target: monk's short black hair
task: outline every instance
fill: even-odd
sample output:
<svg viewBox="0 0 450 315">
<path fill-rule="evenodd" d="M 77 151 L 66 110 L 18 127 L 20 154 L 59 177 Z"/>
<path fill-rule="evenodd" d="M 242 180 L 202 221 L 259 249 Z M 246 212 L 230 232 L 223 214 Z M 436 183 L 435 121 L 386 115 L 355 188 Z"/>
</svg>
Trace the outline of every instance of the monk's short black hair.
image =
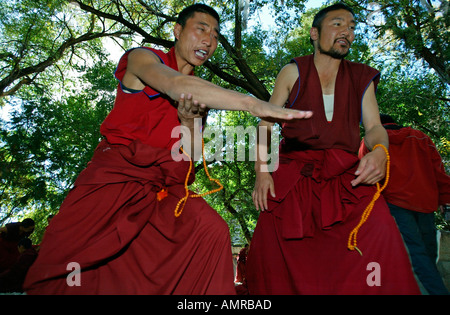
<svg viewBox="0 0 450 315">
<path fill-rule="evenodd" d="M 183 28 L 186 24 L 186 21 L 190 18 L 197 12 L 205 13 L 210 15 L 216 19 L 219 25 L 220 25 L 220 17 L 216 10 L 209 6 L 204 4 L 194 4 L 183 9 L 179 14 L 176 23 L 180 24 Z"/>
<path fill-rule="evenodd" d="M 33 226 L 35 226 L 35 222 L 34 220 L 30 218 L 27 218 L 22 221 L 21 220 L 21 225 L 26 228 Z"/>
<path fill-rule="evenodd" d="M 341 10 L 341 9 L 345 10 L 349 12 L 354 16 L 355 16 L 354 11 L 347 5 L 341 2 L 329 6 L 322 9 L 315 15 L 313 20 L 312 27 L 318 28 L 319 34 L 321 30 L 322 23 L 325 17 L 329 12 L 334 11 Z M 311 38 L 310 39 L 311 44 L 313 44 L 313 42 Z"/>
<path fill-rule="evenodd" d="M 380 113 L 380 120 L 382 124 L 395 123 L 397 122 L 389 115 L 387 114 L 384 114 Z"/>
</svg>

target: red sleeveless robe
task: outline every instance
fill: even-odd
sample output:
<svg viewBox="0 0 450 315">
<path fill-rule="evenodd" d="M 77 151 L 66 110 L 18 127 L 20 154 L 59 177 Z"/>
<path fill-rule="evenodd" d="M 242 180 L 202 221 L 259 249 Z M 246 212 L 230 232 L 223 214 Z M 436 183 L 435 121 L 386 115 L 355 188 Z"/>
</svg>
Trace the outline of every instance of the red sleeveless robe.
<svg viewBox="0 0 450 315">
<path fill-rule="evenodd" d="M 234 294 L 233 271 L 229 230 L 225 221 L 201 198 L 189 198 L 180 217 L 176 218 L 174 212 L 177 202 L 185 195 L 184 182 L 189 166 L 187 161 L 176 162 L 171 158 L 170 148 L 178 139 L 171 138 L 171 129 L 179 124 L 176 108 L 168 98 L 147 86 L 142 92 L 130 94 L 124 93 L 120 82 L 114 108 L 102 124 L 101 131 L 106 138 L 98 146 L 90 163 L 81 174 L 46 231 L 37 260 L 28 272 L 25 287 L 27 294 Z M 178 70 L 173 49 L 167 54 L 153 49 L 163 63 Z M 126 69 L 128 51 L 122 58 L 115 76 L 121 81 Z M 162 187 L 168 188 L 168 196 L 159 202 L 156 197 Z M 82 270 L 77 284 L 72 262 L 79 264 Z"/>
<path fill-rule="evenodd" d="M 313 60 L 313 55 L 294 59 L 299 68 L 299 77 L 290 96 L 288 107 L 314 111 L 312 119 L 294 121 L 283 125 L 282 134 L 284 138 L 280 147 L 280 166 L 273 174 L 276 197 L 268 196 L 269 210 L 261 213 L 253 237 L 247 262 L 247 280 L 250 294 L 420 294 L 419 290 L 413 275 L 411 266 L 398 230 L 385 202 L 382 198 L 378 200 L 368 220 L 359 230 L 357 241 L 363 256 L 347 249 L 347 242 L 350 232 L 358 223 L 364 210 L 371 200 L 375 192 L 375 186 L 352 187 L 350 183 L 354 176 L 359 161 L 356 153 L 360 144 L 359 131 L 362 99 L 367 88 L 371 82 L 378 83 L 379 72 L 364 65 L 342 60 L 336 80 L 334 116 L 331 122 L 326 121 L 320 81 Z"/>
</svg>

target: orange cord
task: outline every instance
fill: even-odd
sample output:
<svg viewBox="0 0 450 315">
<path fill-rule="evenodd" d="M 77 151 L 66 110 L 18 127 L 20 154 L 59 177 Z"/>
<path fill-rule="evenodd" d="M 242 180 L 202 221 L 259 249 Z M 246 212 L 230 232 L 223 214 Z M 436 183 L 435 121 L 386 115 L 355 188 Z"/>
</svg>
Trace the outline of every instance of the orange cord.
<svg viewBox="0 0 450 315">
<path fill-rule="evenodd" d="M 357 234 L 360 228 L 367 220 L 373 208 L 375 203 L 379 197 L 382 191 L 384 190 L 388 183 L 390 174 L 390 156 L 388 151 L 386 147 L 382 144 L 378 144 L 373 147 L 372 151 L 379 147 L 383 148 L 387 156 L 386 173 L 385 181 L 381 189 L 379 183 L 376 183 L 377 190 L 373 197 L 372 201 L 368 205 L 364 211 L 362 215 L 361 219 L 357 226 L 352 230 L 349 236 L 348 243 L 348 249 L 352 250 L 356 250 L 362 257 L 362 252 L 358 249 L 357 244 Z"/>
<path fill-rule="evenodd" d="M 208 178 L 211 182 L 215 182 L 219 187 L 219 188 L 200 194 L 195 194 L 189 195 L 188 182 L 190 173 L 192 169 L 193 163 L 191 158 L 180 146 L 180 150 L 188 157 L 189 157 L 190 163 L 189 169 L 185 181 L 185 197 L 181 198 L 176 207 L 174 213 L 176 218 L 180 216 L 189 197 L 192 198 L 196 198 L 201 197 L 215 193 L 223 189 L 223 186 L 220 181 L 211 177 L 207 169 L 205 156 L 204 151 L 204 141 L 202 137 L 202 155 L 204 168 L 206 175 L 207 173 Z M 180 209 L 181 203 L 182 205 Z"/>
<path fill-rule="evenodd" d="M 162 188 L 157 194 L 157 200 L 160 201 L 166 197 L 168 196 L 168 192 L 167 188 Z"/>
</svg>

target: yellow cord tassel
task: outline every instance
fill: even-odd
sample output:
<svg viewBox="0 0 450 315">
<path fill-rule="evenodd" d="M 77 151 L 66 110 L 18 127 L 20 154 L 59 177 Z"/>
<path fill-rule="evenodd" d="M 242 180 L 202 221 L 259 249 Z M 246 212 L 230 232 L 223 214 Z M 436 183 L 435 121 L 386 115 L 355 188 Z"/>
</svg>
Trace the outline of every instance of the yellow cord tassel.
<svg viewBox="0 0 450 315">
<path fill-rule="evenodd" d="M 194 198 L 202 197 L 207 195 L 215 193 L 223 189 L 223 185 L 221 184 L 219 180 L 212 178 L 209 173 L 206 164 L 206 160 L 204 152 L 204 141 L 202 137 L 202 154 L 204 169 L 206 174 L 211 182 L 215 182 L 219 187 L 219 188 L 200 194 L 195 194 L 189 195 L 188 182 L 190 173 L 192 169 L 193 163 L 191 157 L 184 151 L 182 147 L 180 148 L 183 153 L 188 157 L 189 157 L 190 163 L 189 169 L 185 181 L 185 197 L 181 198 L 176 207 L 174 213 L 176 218 L 180 216 L 189 197 Z"/>
<path fill-rule="evenodd" d="M 352 250 L 356 250 L 362 257 L 362 252 L 358 249 L 357 244 L 357 234 L 360 228 L 367 220 L 373 208 L 375 203 L 387 185 L 389 180 L 390 172 L 390 156 L 388 151 L 386 147 L 382 144 L 378 144 L 373 147 L 372 151 L 378 147 L 382 147 L 385 152 L 387 157 L 386 174 L 385 181 L 381 189 L 379 183 L 376 183 L 377 190 L 373 197 L 373 198 L 366 208 L 363 213 L 360 221 L 356 227 L 352 230 L 349 236 L 348 243 L 348 249 Z"/>
</svg>

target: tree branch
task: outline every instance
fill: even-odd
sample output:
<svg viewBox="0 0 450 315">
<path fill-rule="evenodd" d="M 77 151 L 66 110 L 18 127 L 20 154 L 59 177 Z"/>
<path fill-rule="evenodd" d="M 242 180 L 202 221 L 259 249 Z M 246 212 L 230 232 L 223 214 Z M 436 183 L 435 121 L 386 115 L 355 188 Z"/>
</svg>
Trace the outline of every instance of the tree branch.
<svg viewBox="0 0 450 315">
<path fill-rule="evenodd" d="M 100 17 L 106 18 L 120 23 L 136 33 L 144 37 L 146 40 L 148 42 L 168 48 L 173 47 L 173 41 L 170 41 L 155 37 L 149 34 L 144 30 L 138 26 L 124 19 L 123 16 L 118 16 L 101 11 L 87 5 L 80 1 L 74 1 L 77 2 L 82 10 L 92 13 Z"/>
<path fill-rule="evenodd" d="M 63 43 L 54 53 L 45 60 L 35 65 L 26 67 L 22 69 L 18 68 L 13 69 L 7 76 L 0 81 L 0 97 L 4 97 L 8 95 L 11 95 L 16 92 L 19 88 L 25 84 L 30 84 L 31 82 L 29 78 L 30 75 L 42 72 L 47 68 L 52 65 L 63 57 L 65 51 L 69 48 L 74 46 L 79 43 L 99 38 L 127 34 L 129 34 L 125 32 L 117 32 L 113 33 L 88 33 L 83 35 L 76 38 L 70 38 Z M 5 90 L 16 81 L 22 79 L 22 81 L 17 84 L 11 89 L 8 91 Z"/>
<path fill-rule="evenodd" d="M 248 65 L 239 50 L 235 49 L 227 40 L 223 35 L 219 34 L 219 41 L 227 52 L 232 58 L 241 73 L 247 81 L 240 80 L 222 71 L 219 67 L 215 66 L 210 63 L 206 63 L 205 66 L 221 78 L 228 82 L 241 87 L 256 97 L 266 101 L 270 98 L 270 94 Z M 89 6 L 78 0 L 77 2 L 82 10 L 89 12 L 98 16 L 119 22 L 131 30 L 144 37 L 145 41 L 146 42 L 169 48 L 173 46 L 173 41 L 170 41 L 155 37 L 149 34 L 137 25 L 131 23 L 123 18 L 123 16 L 118 16 L 101 11 Z M 169 21 L 175 21 L 176 19 L 160 13 L 156 14 L 154 10 L 150 9 L 151 13 L 164 18 Z M 145 6 L 147 10 L 149 10 L 148 6 Z"/>
</svg>

